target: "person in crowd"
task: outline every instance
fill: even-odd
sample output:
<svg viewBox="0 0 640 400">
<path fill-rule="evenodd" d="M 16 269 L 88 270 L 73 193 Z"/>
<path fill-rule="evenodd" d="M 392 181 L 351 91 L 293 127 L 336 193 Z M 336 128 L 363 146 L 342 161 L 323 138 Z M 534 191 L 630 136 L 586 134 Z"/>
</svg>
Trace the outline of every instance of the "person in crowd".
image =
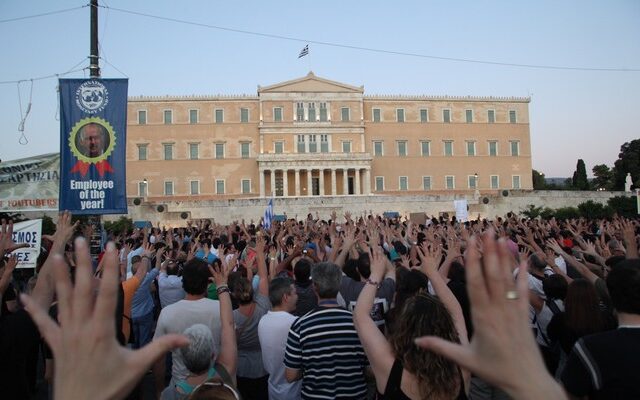
<svg viewBox="0 0 640 400">
<path fill-rule="evenodd" d="M 187 328 L 183 333 L 189 341 L 189 345 L 178 349 L 181 355 L 188 373 L 185 379 L 177 382 L 174 386 L 169 386 L 162 392 L 161 400 L 181 400 L 193 395 L 197 388 L 208 383 L 222 383 L 235 390 L 235 377 L 237 362 L 237 351 L 230 293 L 228 286 L 229 265 L 225 262 L 217 267 L 209 267 L 219 290 L 221 329 L 221 345 L 220 352 L 216 354 L 214 339 L 210 327 L 203 324 L 195 324 Z"/>
<path fill-rule="evenodd" d="M 568 285 L 566 279 L 562 276 L 558 274 L 554 274 L 543 280 L 543 289 L 546 297 L 542 309 L 536 311 L 535 319 L 536 335 L 536 339 L 548 369 L 550 373 L 555 374 L 560 357 L 560 346 L 558 342 L 549 338 L 548 331 L 548 327 L 549 323 L 554 316 L 564 311 L 564 300 L 566 296 Z"/>
<path fill-rule="evenodd" d="M 447 360 L 443 357 L 417 348 L 413 340 L 416 336 L 435 335 L 456 343 L 467 344 L 467 334 L 461 307 L 438 271 L 441 257 L 441 250 L 433 250 L 425 243 L 419 253 L 422 263 L 422 270 L 429 279 L 438 298 L 426 292 L 421 292 L 406 300 L 402 310 L 398 316 L 392 334 L 387 341 L 383 334 L 376 328 L 370 312 L 376 290 L 384 276 L 386 271 L 394 268 L 378 246 L 372 248 L 371 277 L 361 292 L 356 305 L 354 315 L 355 326 L 368 358 L 376 380 L 376 385 L 380 399 L 466 399 L 470 377 L 468 373 L 463 371 L 454 363 Z"/>
<path fill-rule="evenodd" d="M 141 256 L 134 256 L 132 259 L 132 273 L 137 276 L 138 268 L 143 269 L 143 278 L 139 286 L 134 293 L 131 305 L 131 313 L 134 339 L 133 348 L 141 348 L 151 341 L 153 336 L 154 320 L 154 303 L 151 291 L 151 285 L 158 275 L 161 261 L 161 250 L 156 252 L 155 268 L 149 269 L 151 263 L 152 249 L 151 245 L 147 245 L 143 251 Z"/>
<path fill-rule="evenodd" d="M 582 337 L 577 340 L 561 376 L 561 381 L 569 394 L 575 398 L 610 399 L 625 399 L 640 398 L 640 388 L 637 384 L 637 378 L 640 367 L 640 260 L 636 258 L 622 261 L 609 273 L 606 282 L 618 319 L 618 329 Z"/>
<path fill-rule="evenodd" d="M 317 306 L 317 296 L 313 289 L 311 278 L 311 272 L 312 264 L 308 258 L 300 258 L 295 264 L 293 271 L 295 279 L 295 285 L 298 298 L 295 309 L 292 314 L 298 317 L 306 314 Z"/>
<path fill-rule="evenodd" d="M 338 306 L 337 298 L 342 278 L 341 268 L 332 263 L 323 262 L 315 265 L 311 272 L 313 285 L 318 297 L 318 307 L 297 320 L 292 325 L 288 335 L 284 361 L 286 378 L 290 383 L 302 379 L 301 392 L 301 399 L 361 399 L 366 396 L 367 390 L 365 379 L 365 370 L 368 366 L 368 362 L 354 326 L 352 313 Z M 339 331 L 334 328 L 340 326 Z"/>
<path fill-rule="evenodd" d="M 182 277 L 178 276 L 179 268 L 177 262 L 172 258 L 168 258 L 160 265 L 160 272 L 158 278 L 158 285 L 159 297 L 161 308 L 164 308 L 169 305 L 181 300 L 185 298 L 185 292 L 182 283 Z"/>
<path fill-rule="evenodd" d="M 205 298 L 210 273 L 207 262 L 194 258 L 185 264 L 183 270 L 183 285 L 186 295 L 184 299 L 162 309 L 157 322 L 154 341 L 168 334 L 180 334 L 193 325 L 200 323 L 208 326 L 213 334 L 216 354 L 219 354 L 221 333 L 220 308 L 219 301 Z M 181 353 L 175 349 L 172 353 L 172 377 L 169 385 L 173 387 L 178 382 L 185 380 L 189 373 L 185 365 Z M 154 365 L 154 374 L 157 394 L 159 395 L 165 387 L 165 357 L 161 357 Z"/>
<path fill-rule="evenodd" d="M 255 292 L 250 280 L 244 277 L 240 278 L 233 288 L 233 295 L 239 306 L 233 313 L 236 329 L 238 352 L 238 365 L 237 374 L 238 388 L 244 399 L 268 399 L 268 374 L 264 367 L 262 360 L 262 353 L 258 333 L 258 326 L 260 319 L 272 308 L 269 299 L 269 282 L 265 257 L 265 241 L 263 235 L 258 235 L 255 244 L 255 261 L 257 265 L 257 274 L 259 279 L 257 292 Z M 253 268 L 249 264 L 248 269 Z"/>
<path fill-rule="evenodd" d="M 261 318 L 258 327 L 258 333 L 264 367 L 269 374 L 268 391 L 270 400 L 295 400 L 300 398 L 300 391 L 301 381 L 288 382 L 285 377 L 285 368 L 283 363 L 288 331 L 296 318 L 292 313 L 296 308 L 298 297 L 297 291 L 293 280 L 287 277 L 276 277 L 269 283 L 269 298 L 273 309 Z"/>
</svg>

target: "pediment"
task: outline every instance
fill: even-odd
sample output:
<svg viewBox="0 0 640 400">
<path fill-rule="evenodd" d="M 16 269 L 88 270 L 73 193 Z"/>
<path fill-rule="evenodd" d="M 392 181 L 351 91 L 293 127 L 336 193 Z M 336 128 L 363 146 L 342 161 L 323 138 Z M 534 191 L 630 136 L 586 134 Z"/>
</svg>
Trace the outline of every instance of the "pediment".
<svg viewBox="0 0 640 400">
<path fill-rule="evenodd" d="M 357 87 L 315 76 L 312 71 L 304 77 L 263 87 L 258 86 L 258 93 L 271 93 L 294 92 L 331 93 L 364 93 L 364 86 Z"/>
</svg>

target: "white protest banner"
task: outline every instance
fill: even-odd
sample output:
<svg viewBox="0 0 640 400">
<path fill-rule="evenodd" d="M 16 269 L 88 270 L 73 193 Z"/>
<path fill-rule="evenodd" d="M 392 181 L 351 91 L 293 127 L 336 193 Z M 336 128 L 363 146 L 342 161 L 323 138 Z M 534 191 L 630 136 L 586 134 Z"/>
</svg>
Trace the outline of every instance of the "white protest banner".
<svg viewBox="0 0 640 400">
<path fill-rule="evenodd" d="M 10 161 L 3 161 L 0 165 L 0 211 L 7 212 L 58 210 L 60 157 L 59 153 L 55 153 Z"/>
<path fill-rule="evenodd" d="M 41 245 L 42 219 L 36 219 L 13 224 L 13 234 L 12 238 L 14 243 L 19 244 L 27 243 L 30 246 L 16 250 L 11 253 L 17 256 L 18 260 L 17 268 L 36 268 L 37 259 L 40 253 Z"/>
<path fill-rule="evenodd" d="M 468 221 L 468 206 L 466 198 L 461 200 L 454 200 L 454 207 L 456 215 L 456 220 L 460 222 L 464 222 Z"/>
</svg>

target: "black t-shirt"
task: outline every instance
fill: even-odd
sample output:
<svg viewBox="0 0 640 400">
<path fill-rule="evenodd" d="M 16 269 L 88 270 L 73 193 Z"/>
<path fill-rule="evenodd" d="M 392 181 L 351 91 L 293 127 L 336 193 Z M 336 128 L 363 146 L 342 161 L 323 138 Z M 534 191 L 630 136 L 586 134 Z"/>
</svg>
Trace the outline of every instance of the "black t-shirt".
<svg viewBox="0 0 640 400">
<path fill-rule="evenodd" d="M 640 374 L 640 328 L 623 328 L 588 336 L 578 340 L 568 359 L 566 366 L 562 374 L 561 380 L 567 392 L 578 397 L 588 396 L 592 399 L 640 399 L 640 386 L 637 381 Z"/>
<path fill-rule="evenodd" d="M 0 387 L 1 399 L 29 399 L 35 390 L 36 372 L 35 368 L 39 350 L 40 338 L 39 331 L 26 311 L 21 310 L 13 314 L 0 317 Z"/>
</svg>

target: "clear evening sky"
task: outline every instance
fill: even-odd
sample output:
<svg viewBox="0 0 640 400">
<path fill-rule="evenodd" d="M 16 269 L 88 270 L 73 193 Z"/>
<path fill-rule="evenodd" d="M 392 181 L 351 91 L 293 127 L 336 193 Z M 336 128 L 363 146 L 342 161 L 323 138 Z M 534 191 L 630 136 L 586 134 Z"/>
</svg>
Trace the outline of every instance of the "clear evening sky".
<svg viewBox="0 0 640 400">
<path fill-rule="evenodd" d="M 589 174 L 594 164 L 613 165 L 621 144 L 640 137 L 638 98 L 640 91 L 640 0 L 584 1 L 333 1 L 164 1 L 100 0 L 100 17 L 101 68 L 103 78 L 129 77 L 129 95 L 255 94 L 257 87 L 301 77 L 311 70 L 318 76 L 365 88 L 365 94 L 410 94 L 471 96 L 531 96 L 530 115 L 533 167 L 549 176 L 571 176 L 578 158 L 584 158 Z M 31 85 L 29 79 L 66 72 L 81 61 L 79 68 L 88 67 L 89 39 L 89 9 L 87 0 L 1 0 L 0 5 L 0 81 L 28 80 L 20 84 L 23 113 L 27 107 Z M 17 83 L 0 84 L 0 159 L 8 160 L 59 151 L 56 78 L 33 81 L 32 109 L 24 127 L 28 145 L 19 144 L 20 107 Z M 442 60 L 312 43 L 316 41 L 402 53 L 503 63 L 590 69 L 634 69 L 629 72 L 517 67 Z M 196 23 L 297 39 L 289 40 L 174 22 L 118 11 L 113 8 Z M 78 7 L 71 11 L 21 20 L 12 19 Z M 310 55 L 298 60 L 298 52 L 309 42 Z M 88 77 L 86 69 L 64 77 Z"/>
</svg>

